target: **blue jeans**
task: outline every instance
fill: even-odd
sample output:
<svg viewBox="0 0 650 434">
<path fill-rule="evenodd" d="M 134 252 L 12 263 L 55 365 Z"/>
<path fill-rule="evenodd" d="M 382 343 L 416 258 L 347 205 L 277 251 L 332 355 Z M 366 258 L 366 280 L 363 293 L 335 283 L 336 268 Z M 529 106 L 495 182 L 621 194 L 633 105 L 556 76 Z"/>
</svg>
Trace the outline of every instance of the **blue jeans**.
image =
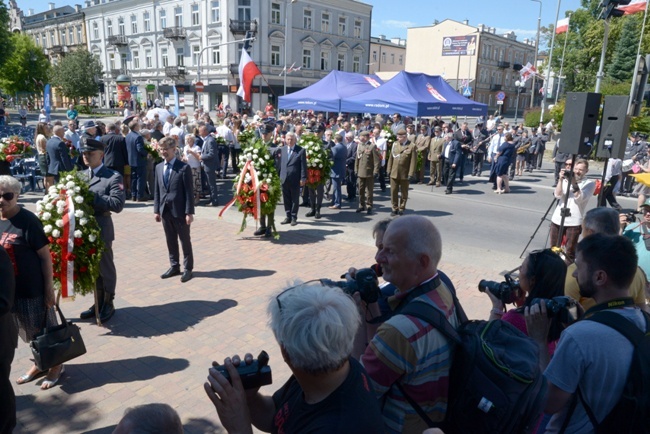
<svg viewBox="0 0 650 434">
<path fill-rule="evenodd" d="M 146 189 L 146 165 L 141 166 L 131 166 L 131 194 L 132 198 L 143 199 L 145 195 Z"/>
<path fill-rule="evenodd" d="M 332 206 L 336 206 L 340 207 L 341 206 L 342 184 L 343 179 L 342 181 L 340 178 L 331 178 L 333 190 L 333 197 Z"/>
</svg>

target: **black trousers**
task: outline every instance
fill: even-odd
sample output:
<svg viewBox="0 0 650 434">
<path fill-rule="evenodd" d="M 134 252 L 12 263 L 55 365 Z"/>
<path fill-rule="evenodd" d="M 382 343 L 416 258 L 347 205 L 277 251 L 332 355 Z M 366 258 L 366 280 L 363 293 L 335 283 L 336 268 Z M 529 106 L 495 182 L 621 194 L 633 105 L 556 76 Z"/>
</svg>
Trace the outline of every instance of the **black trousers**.
<svg viewBox="0 0 650 434">
<path fill-rule="evenodd" d="M 15 395 L 10 377 L 11 369 L 11 364 L 13 360 L 15 351 L 15 347 L 12 345 L 3 348 L 3 353 L 0 360 L 0 434 L 11 434 L 16 425 L 16 406 Z M 2 333 L 7 333 L 9 330 L 3 330 Z"/>
<path fill-rule="evenodd" d="M 312 210 L 320 209 L 322 205 L 324 193 L 324 185 L 322 184 L 315 189 L 307 188 L 309 194 L 309 198 L 310 204 Z"/>
<path fill-rule="evenodd" d="M 482 171 L 485 153 L 474 153 L 473 158 L 473 174 L 476 175 L 480 175 Z"/>
<path fill-rule="evenodd" d="M 450 160 L 445 160 L 444 165 L 444 183 L 446 186 L 446 190 L 452 192 L 454 183 L 458 166 L 452 167 Z"/>
<path fill-rule="evenodd" d="M 611 207 L 619 211 L 623 210 L 621 206 L 617 201 L 614 192 L 615 183 L 612 185 L 611 181 L 607 183 L 602 187 L 602 195 L 598 206 L 605 207 L 607 201 Z"/>
<path fill-rule="evenodd" d="M 96 282 L 96 287 L 98 291 L 111 294 L 114 298 L 116 286 L 116 268 L 114 262 L 112 247 L 112 241 L 104 240 L 104 248 L 99 265 L 100 272 Z"/>
<path fill-rule="evenodd" d="M 356 198 L 357 193 L 357 177 L 356 173 L 352 170 L 348 168 L 346 175 L 346 187 L 348 199 L 349 200 Z"/>
<path fill-rule="evenodd" d="M 297 219 L 298 210 L 300 202 L 300 187 L 299 182 L 293 183 L 289 181 L 285 181 L 282 185 L 283 200 L 285 211 L 287 217 L 293 220 Z"/>
<path fill-rule="evenodd" d="M 165 209 L 162 218 L 162 223 L 165 234 L 167 246 L 169 254 L 170 265 L 176 268 L 180 268 L 179 248 L 178 243 L 179 239 L 183 253 L 183 265 L 185 270 L 193 270 L 193 254 L 190 233 L 190 227 L 186 222 L 185 217 L 179 218 L 174 218 L 169 210 Z"/>
</svg>

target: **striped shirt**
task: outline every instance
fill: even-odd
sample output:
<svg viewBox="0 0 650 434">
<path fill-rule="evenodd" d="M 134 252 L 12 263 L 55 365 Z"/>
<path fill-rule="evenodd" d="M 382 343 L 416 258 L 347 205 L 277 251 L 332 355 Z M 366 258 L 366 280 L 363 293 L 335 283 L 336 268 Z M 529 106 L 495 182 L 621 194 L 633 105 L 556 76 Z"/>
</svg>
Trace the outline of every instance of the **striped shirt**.
<svg viewBox="0 0 650 434">
<path fill-rule="evenodd" d="M 391 433 L 421 433 L 427 426 L 396 386 L 398 380 L 410 398 L 417 402 L 433 421 L 443 421 L 446 412 L 449 381 L 449 371 L 451 364 L 451 349 L 448 340 L 428 323 L 412 316 L 397 314 L 380 326 L 361 359 L 381 403 L 386 432 Z M 454 327 L 459 326 L 451 292 L 442 281 L 436 288 L 433 284 L 440 279 L 430 279 L 419 286 L 429 285 L 431 289 L 408 303 L 427 303 L 441 310 Z M 411 291 L 388 298 L 393 311 Z"/>
</svg>

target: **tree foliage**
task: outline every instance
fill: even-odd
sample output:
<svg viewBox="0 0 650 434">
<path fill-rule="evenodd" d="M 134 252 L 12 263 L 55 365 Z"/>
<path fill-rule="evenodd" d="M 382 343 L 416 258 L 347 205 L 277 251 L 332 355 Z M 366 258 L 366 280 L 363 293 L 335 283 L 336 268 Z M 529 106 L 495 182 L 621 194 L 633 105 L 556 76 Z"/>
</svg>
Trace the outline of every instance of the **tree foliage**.
<svg viewBox="0 0 650 434">
<path fill-rule="evenodd" d="M 60 62 L 53 69 L 51 77 L 52 84 L 65 96 L 76 101 L 83 98 L 87 99 L 98 94 L 98 85 L 95 79 L 101 76 L 102 72 L 102 67 L 99 58 L 86 50 L 76 50 L 64 56 Z"/>
<path fill-rule="evenodd" d="M 640 28 L 636 14 L 624 21 L 621 34 L 616 45 L 616 49 L 612 61 L 609 66 L 608 73 L 612 80 L 619 82 L 631 81 L 636 60 L 636 54 L 639 40 Z"/>
<path fill-rule="evenodd" d="M 41 84 L 46 83 L 50 66 L 48 59 L 43 53 L 42 49 L 36 45 L 32 39 L 27 35 L 15 33 L 10 36 L 10 42 L 12 50 L 9 56 L 5 59 L 2 67 L 0 67 L 0 86 L 6 93 L 13 94 L 20 91 L 35 92 L 41 90 Z"/>
<path fill-rule="evenodd" d="M 0 69 L 4 64 L 4 62 L 8 59 L 12 49 L 12 44 L 10 28 L 10 20 L 8 10 L 5 4 L 4 0 L 0 0 Z"/>
</svg>

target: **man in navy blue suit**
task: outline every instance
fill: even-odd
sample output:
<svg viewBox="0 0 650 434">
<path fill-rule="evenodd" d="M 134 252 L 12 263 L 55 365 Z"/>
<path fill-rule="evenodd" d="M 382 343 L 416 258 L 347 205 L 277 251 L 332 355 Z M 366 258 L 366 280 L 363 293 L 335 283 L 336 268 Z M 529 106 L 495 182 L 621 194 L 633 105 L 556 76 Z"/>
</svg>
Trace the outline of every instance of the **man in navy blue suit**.
<svg viewBox="0 0 650 434">
<path fill-rule="evenodd" d="M 134 120 L 129 123 L 130 132 L 126 135 L 126 141 L 129 164 L 131 167 L 131 195 L 133 201 L 145 201 L 147 152 L 144 142 L 144 138 L 139 133 L 140 126 L 137 120 Z"/>
<path fill-rule="evenodd" d="M 277 152 L 281 154 L 280 163 L 280 178 L 282 186 L 283 198 L 284 206 L 287 217 L 280 224 L 290 224 L 293 226 L 297 225 L 297 216 L 300 198 L 300 187 L 305 185 L 307 174 L 307 169 L 306 154 L 304 149 L 296 144 L 297 138 L 295 134 L 291 132 L 286 134 L 286 146 L 278 148 Z"/>
<path fill-rule="evenodd" d="M 445 143 L 443 147 L 443 152 L 442 157 L 444 162 L 443 165 L 443 182 L 446 186 L 445 194 L 452 194 L 454 181 L 456 176 L 456 172 L 458 169 L 462 159 L 462 150 L 460 142 L 454 139 L 452 133 L 447 133 L 445 136 Z"/>
</svg>

